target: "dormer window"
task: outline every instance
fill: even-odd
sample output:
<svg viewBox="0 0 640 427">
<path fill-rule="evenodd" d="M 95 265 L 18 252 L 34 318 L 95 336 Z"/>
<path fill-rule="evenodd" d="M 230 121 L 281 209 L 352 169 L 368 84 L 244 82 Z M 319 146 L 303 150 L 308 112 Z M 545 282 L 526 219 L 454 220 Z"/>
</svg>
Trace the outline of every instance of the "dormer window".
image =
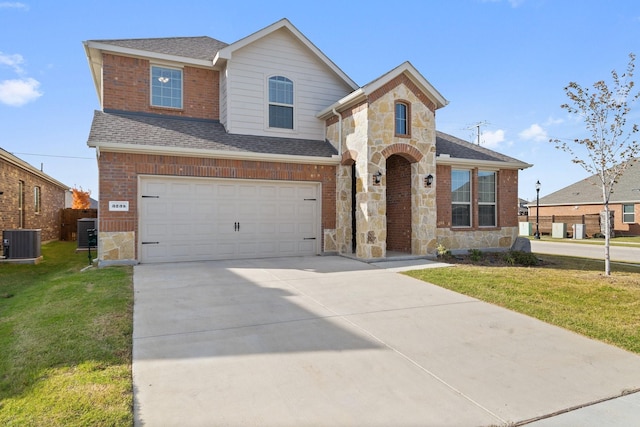
<svg viewBox="0 0 640 427">
<path fill-rule="evenodd" d="M 183 109 L 183 85 L 182 70 L 157 66 L 151 66 L 151 106 L 160 107 Z"/>
<path fill-rule="evenodd" d="M 409 104 L 402 102 L 395 102 L 395 135 L 402 137 L 409 137 L 410 135 L 409 128 L 410 130 L 410 124 L 409 120 L 410 114 Z"/>
<path fill-rule="evenodd" d="M 293 129 L 293 82 L 288 78 L 281 76 L 274 76 L 269 78 L 268 86 L 269 94 L 269 127 L 276 128 Z"/>
</svg>

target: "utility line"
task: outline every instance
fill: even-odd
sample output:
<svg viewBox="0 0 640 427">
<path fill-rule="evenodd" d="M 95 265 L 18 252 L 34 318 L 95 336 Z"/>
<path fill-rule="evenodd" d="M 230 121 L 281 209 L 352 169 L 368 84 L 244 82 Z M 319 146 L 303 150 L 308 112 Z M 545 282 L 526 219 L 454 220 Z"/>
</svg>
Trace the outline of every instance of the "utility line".
<svg viewBox="0 0 640 427">
<path fill-rule="evenodd" d="M 83 159 L 94 160 L 94 158 L 92 157 L 86 157 L 70 156 L 56 155 L 44 154 L 24 153 L 14 152 L 10 154 L 17 155 L 28 155 L 32 156 L 53 157 L 62 158 L 79 159 Z"/>
</svg>

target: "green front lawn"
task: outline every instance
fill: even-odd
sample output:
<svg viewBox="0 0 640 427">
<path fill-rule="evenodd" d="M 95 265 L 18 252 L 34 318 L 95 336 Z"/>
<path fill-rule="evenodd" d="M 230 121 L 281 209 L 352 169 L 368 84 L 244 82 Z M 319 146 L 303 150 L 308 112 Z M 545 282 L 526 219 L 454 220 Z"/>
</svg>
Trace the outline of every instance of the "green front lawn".
<svg viewBox="0 0 640 427">
<path fill-rule="evenodd" d="M 128 426 L 133 424 L 131 366 L 133 297 L 132 292 L 132 270 L 129 266 L 79 271 L 88 264 L 87 252 L 75 254 L 76 243 L 54 242 L 42 246 L 43 262 L 37 265 L 0 264 L 0 426 Z"/>
<path fill-rule="evenodd" d="M 636 353 L 640 353 L 640 266 L 616 264 L 611 277 L 603 276 L 603 261 L 544 255 L 538 257 L 545 262 L 541 267 L 526 267 L 485 266 L 462 264 L 447 268 L 438 268 L 406 272 L 412 277 L 513 310 Z"/>
</svg>

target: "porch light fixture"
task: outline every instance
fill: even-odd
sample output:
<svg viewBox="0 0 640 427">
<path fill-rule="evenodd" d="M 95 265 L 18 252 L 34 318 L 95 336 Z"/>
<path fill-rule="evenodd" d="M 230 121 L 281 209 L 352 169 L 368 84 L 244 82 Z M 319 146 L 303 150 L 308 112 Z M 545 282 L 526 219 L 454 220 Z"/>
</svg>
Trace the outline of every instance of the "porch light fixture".
<svg viewBox="0 0 640 427">
<path fill-rule="evenodd" d="M 373 176 L 374 184 L 380 184 L 381 182 L 382 173 L 379 171 L 377 171 Z"/>
<path fill-rule="evenodd" d="M 432 174 L 428 174 L 424 179 L 424 183 L 426 187 L 430 187 L 431 186 L 433 182 L 433 178 L 434 178 Z"/>
<path fill-rule="evenodd" d="M 536 231 L 534 235 L 535 240 L 536 239 L 540 239 L 539 224 L 539 194 L 541 186 L 541 184 L 539 180 L 538 180 L 535 185 L 536 193 Z"/>
</svg>

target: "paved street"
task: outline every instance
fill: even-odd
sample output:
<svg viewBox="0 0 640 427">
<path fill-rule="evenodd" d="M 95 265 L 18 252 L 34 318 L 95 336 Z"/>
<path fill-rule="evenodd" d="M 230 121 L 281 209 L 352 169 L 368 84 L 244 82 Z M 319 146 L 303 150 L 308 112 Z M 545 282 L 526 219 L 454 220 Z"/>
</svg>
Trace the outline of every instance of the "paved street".
<svg viewBox="0 0 640 427">
<path fill-rule="evenodd" d="M 573 256 L 597 259 L 604 259 L 604 246 L 598 245 L 560 242 L 553 242 L 537 240 L 531 240 L 531 248 L 533 253 Z M 633 262 L 640 263 L 640 246 L 631 246 L 627 247 L 615 246 L 610 247 L 611 260 L 619 262 Z"/>
</svg>

